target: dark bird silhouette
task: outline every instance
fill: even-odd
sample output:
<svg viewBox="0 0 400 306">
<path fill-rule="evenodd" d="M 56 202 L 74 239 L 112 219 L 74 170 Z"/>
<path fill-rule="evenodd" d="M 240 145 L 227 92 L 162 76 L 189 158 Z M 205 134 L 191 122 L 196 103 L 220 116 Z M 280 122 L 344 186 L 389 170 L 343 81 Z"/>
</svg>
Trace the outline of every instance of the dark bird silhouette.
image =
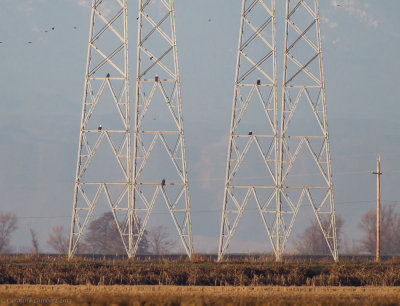
<svg viewBox="0 0 400 306">
<path fill-rule="evenodd" d="M 55 30 L 55 27 L 50 28 L 53 30 Z"/>
<path fill-rule="evenodd" d="M 164 178 L 161 183 L 162 186 L 166 186 L 165 185 L 166 180 Z"/>
<path fill-rule="evenodd" d="M 27 43 L 31 44 L 33 42 L 30 41 Z"/>
<path fill-rule="evenodd" d="M 75 26 L 72 28 L 77 29 L 77 27 Z"/>
<path fill-rule="evenodd" d="M 247 134 L 251 136 L 252 134 L 253 136 L 253 132 L 251 131 Z"/>
</svg>

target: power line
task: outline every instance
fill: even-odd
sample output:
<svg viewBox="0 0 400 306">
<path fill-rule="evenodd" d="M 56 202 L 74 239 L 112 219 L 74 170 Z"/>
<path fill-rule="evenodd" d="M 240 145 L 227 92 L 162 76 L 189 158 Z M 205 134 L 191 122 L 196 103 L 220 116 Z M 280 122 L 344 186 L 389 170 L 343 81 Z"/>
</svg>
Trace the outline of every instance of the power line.
<svg viewBox="0 0 400 306">
<path fill-rule="evenodd" d="M 18 219 L 55 219 L 70 218 L 70 216 L 18 216 Z M 335 204 L 340 206 L 358 204 L 364 204 L 369 203 L 367 204 L 375 203 L 375 201 L 367 200 L 363 201 L 356 201 L 336 202 Z M 193 214 L 208 213 L 221 213 L 221 209 L 204 209 L 200 210 L 191 210 L 192 215 Z M 152 212 L 153 214 L 162 215 L 170 214 L 170 212 L 168 211 L 158 211 L 156 210 Z M 382 200 L 382 202 L 384 202 L 399 205 L 400 201 L 396 201 Z M 257 211 L 260 209 L 256 208 L 250 208 L 248 210 L 253 211 Z M 93 218 L 97 218 L 103 216 L 101 215 L 93 215 Z"/>
</svg>

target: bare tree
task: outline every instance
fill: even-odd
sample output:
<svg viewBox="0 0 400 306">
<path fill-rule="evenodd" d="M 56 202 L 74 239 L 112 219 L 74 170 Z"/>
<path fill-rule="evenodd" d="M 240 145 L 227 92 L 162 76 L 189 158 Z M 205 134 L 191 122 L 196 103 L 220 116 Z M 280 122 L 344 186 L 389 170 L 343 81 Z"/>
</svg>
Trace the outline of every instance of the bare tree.
<svg viewBox="0 0 400 306">
<path fill-rule="evenodd" d="M 47 243 L 51 248 L 59 254 L 66 254 L 68 250 L 68 242 L 69 244 L 68 237 L 63 233 L 65 233 L 64 228 L 63 226 L 54 226 L 52 232 L 49 236 Z"/>
<path fill-rule="evenodd" d="M 382 205 L 381 212 L 380 230 L 381 234 L 380 240 L 381 254 L 384 255 L 398 254 L 400 251 L 400 239 L 399 235 L 400 225 L 400 214 L 396 210 L 394 204 L 386 206 Z M 358 224 L 358 226 L 364 233 L 364 237 L 360 241 L 360 249 L 367 252 L 374 254 L 376 250 L 376 209 L 372 209 L 365 213 Z"/>
<path fill-rule="evenodd" d="M 322 231 L 320 226 L 317 220 L 313 220 L 310 226 L 307 228 L 305 230 L 301 236 L 297 238 L 294 244 L 294 248 L 297 253 L 315 255 L 326 255 L 330 254 L 330 250 Z M 336 216 L 336 232 L 338 243 L 340 246 L 341 238 L 341 230 L 343 225 L 343 221 L 340 216 Z M 322 220 L 321 222 L 323 227 L 328 229 L 328 224 L 329 220 Z"/>
<path fill-rule="evenodd" d="M 10 237 L 13 232 L 17 229 L 17 218 L 14 213 L 8 212 L 1 212 L 0 215 L 0 253 L 8 252 L 10 247 Z"/>
<path fill-rule="evenodd" d="M 85 238 L 85 245 L 88 252 L 99 254 L 125 254 L 125 250 L 123 242 L 121 236 L 119 232 L 113 215 L 111 212 L 107 212 L 97 219 L 93 220 L 90 224 L 88 228 L 88 232 Z M 148 244 L 146 236 L 147 232 L 145 232 L 139 244 L 137 254 L 143 254 L 147 252 Z"/>
<path fill-rule="evenodd" d="M 353 238 L 351 240 L 348 235 L 344 235 L 344 236 L 341 242 L 341 249 L 344 254 L 351 254 L 355 255 L 356 254 L 360 254 L 362 250 L 361 249 L 360 244 L 358 240 Z"/>
<path fill-rule="evenodd" d="M 32 252 L 37 255 L 38 253 L 39 255 L 39 243 L 37 238 L 37 234 L 35 230 L 31 227 L 30 226 L 30 231 L 32 247 Z"/>
<path fill-rule="evenodd" d="M 149 250 L 154 254 L 159 255 L 167 253 L 176 245 L 176 241 L 172 240 L 169 239 L 169 235 L 168 230 L 167 228 L 161 225 L 159 225 L 151 228 L 148 234 Z"/>
</svg>

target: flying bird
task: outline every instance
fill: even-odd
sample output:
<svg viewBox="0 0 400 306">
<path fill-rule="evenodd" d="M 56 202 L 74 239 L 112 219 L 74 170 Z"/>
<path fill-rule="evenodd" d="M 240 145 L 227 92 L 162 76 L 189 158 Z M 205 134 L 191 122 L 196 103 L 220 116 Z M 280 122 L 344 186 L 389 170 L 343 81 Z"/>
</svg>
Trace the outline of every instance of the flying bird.
<svg viewBox="0 0 400 306">
<path fill-rule="evenodd" d="M 53 30 L 55 30 L 55 27 L 50 28 Z"/>
</svg>

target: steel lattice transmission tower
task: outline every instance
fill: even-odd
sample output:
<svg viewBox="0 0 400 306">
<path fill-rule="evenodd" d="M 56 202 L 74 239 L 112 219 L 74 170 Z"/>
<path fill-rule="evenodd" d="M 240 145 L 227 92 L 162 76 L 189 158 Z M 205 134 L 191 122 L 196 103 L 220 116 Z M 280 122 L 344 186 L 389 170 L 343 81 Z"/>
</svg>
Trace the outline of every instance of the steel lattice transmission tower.
<svg viewBox="0 0 400 306">
<path fill-rule="evenodd" d="M 286 0 L 285 40 L 284 45 L 284 73 L 282 93 L 280 157 L 279 188 L 281 200 L 280 212 L 277 219 L 281 244 L 277 251 L 277 258 L 280 259 L 300 206 L 304 202 L 309 202 L 320 226 L 334 260 L 338 260 L 336 228 L 329 141 L 325 94 L 318 0 Z"/>
<path fill-rule="evenodd" d="M 174 0 L 139 0 L 137 69 L 134 136 L 133 147 L 133 210 L 135 229 L 135 245 L 132 252 L 133 257 L 135 254 L 153 209 L 157 205 L 166 205 L 175 225 L 187 254 L 191 256 L 193 250 L 187 174 L 186 165 L 182 108 L 176 40 L 174 9 Z"/>
<path fill-rule="evenodd" d="M 277 176 L 278 170 L 278 140 L 277 91 L 275 28 L 275 1 L 248 1 L 244 0 L 242 5 L 241 26 L 240 31 L 232 113 L 226 175 L 226 183 L 225 187 L 219 249 L 219 258 L 221 259 L 227 248 L 238 225 L 239 220 L 249 202 L 255 202 L 259 211 L 269 236 L 273 236 L 271 227 L 267 224 L 271 214 L 275 216 Z M 256 169 L 252 166 L 256 164 Z"/>
<path fill-rule="evenodd" d="M 133 234 L 131 195 L 131 159 L 130 136 L 129 103 L 128 48 L 127 9 L 127 0 L 92 0 L 91 18 L 85 82 L 75 183 L 69 250 L 69 258 L 74 255 L 95 207 L 100 204 L 110 208 L 112 212 L 126 251 L 130 256 L 133 244 Z"/>
<path fill-rule="evenodd" d="M 253 79 L 247 85 L 241 75 L 248 77 L 255 72 L 259 71 L 271 76 L 271 95 L 276 101 L 276 69 L 275 0 L 271 0 L 268 6 L 264 0 L 243 1 L 242 20 L 239 43 L 237 71 L 228 158 L 225 194 L 223 208 L 219 254 L 220 260 L 224 254 L 248 202 L 252 199 L 256 203 L 270 240 L 277 260 L 280 260 L 300 207 L 303 202 L 309 202 L 314 212 L 334 259 L 338 259 L 334 203 L 325 97 L 325 88 L 323 76 L 318 0 L 286 0 L 284 44 L 284 63 L 280 128 L 278 136 L 277 103 L 265 104 L 265 113 L 276 114 L 268 116 L 265 122 L 268 126 L 270 143 L 263 146 L 257 142 L 257 147 L 264 161 L 258 164 L 257 171 L 264 170 L 264 174 L 257 172 L 262 182 L 255 184 L 254 180 L 248 172 L 240 179 L 246 183 L 237 184 L 238 169 L 243 166 L 247 156 L 252 160 L 247 169 L 254 163 L 254 155 L 250 155 L 249 150 L 251 143 L 263 137 L 268 137 L 263 129 L 260 134 L 249 131 L 245 145 L 237 146 L 237 140 L 247 136 L 237 132 L 237 126 L 243 113 L 247 112 L 252 99 L 241 97 L 240 88 L 245 86 L 258 89 L 263 83 L 262 79 L 255 84 Z M 266 29 L 264 21 L 271 23 L 271 29 L 261 38 L 265 45 L 253 43 Z M 243 67 L 241 58 L 246 59 L 250 69 Z M 271 67 L 265 67 L 266 58 L 271 60 Z M 253 126 L 261 127 L 257 120 L 252 120 Z M 258 58 L 254 59 L 249 54 L 257 54 Z M 250 14 L 256 19 L 257 23 L 250 19 Z M 244 34 L 250 38 L 243 39 Z M 253 116 L 258 113 L 252 112 Z"/>
</svg>

